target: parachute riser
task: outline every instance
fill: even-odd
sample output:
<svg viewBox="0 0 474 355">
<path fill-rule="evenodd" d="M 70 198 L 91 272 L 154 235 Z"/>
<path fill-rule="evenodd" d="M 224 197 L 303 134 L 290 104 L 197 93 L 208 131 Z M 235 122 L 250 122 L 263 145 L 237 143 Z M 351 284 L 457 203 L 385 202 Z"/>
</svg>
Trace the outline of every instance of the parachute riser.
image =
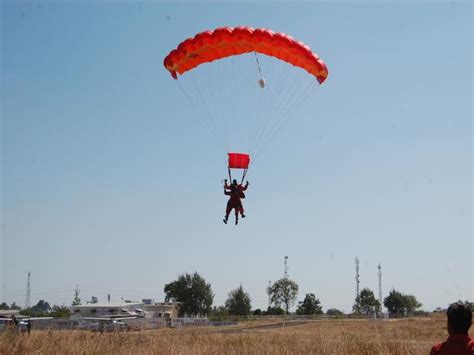
<svg viewBox="0 0 474 355">
<path fill-rule="evenodd" d="M 241 181 L 241 185 L 242 185 L 246 176 L 247 172 L 248 169 L 244 169 L 244 170 Z M 232 183 L 232 179 L 231 172 L 230 168 L 228 168 L 228 174 L 230 183 Z"/>
</svg>

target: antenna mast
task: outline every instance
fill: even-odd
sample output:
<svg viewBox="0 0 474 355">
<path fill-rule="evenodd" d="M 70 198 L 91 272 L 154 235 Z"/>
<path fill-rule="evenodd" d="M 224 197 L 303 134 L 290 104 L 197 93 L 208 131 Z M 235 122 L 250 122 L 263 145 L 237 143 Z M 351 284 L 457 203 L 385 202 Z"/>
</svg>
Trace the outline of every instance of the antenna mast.
<svg viewBox="0 0 474 355">
<path fill-rule="evenodd" d="M 355 262 L 355 266 L 356 274 L 355 278 L 356 282 L 356 299 L 358 298 L 359 294 L 360 275 L 359 272 L 359 263 L 360 265 L 359 259 L 360 258 L 356 257 Z"/>
<path fill-rule="evenodd" d="M 288 279 L 288 269 L 289 269 L 287 261 L 288 261 L 288 256 L 285 256 L 284 259 L 284 278 L 287 279 Z"/>
<path fill-rule="evenodd" d="M 25 304 L 25 309 L 29 309 L 31 306 L 31 295 L 30 284 L 31 272 L 28 272 L 27 281 L 26 293 Z"/>
<path fill-rule="evenodd" d="M 383 308 L 382 289 L 382 278 L 381 265 L 379 262 L 378 267 L 378 296 L 380 304 L 381 310 L 382 312 Z"/>
</svg>

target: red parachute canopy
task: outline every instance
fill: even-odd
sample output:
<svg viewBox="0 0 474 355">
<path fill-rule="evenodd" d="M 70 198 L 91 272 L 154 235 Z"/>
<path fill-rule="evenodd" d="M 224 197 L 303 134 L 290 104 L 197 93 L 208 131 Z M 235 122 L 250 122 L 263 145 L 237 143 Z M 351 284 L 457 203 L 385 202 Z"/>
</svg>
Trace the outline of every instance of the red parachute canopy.
<svg viewBox="0 0 474 355">
<path fill-rule="evenodd" d="M 326 79 L 329 73 L 325 64 L 305 43 L 297 41 L 287 34 L 274 32 L 265 28 L 254 29 L 250 27 L 222 27 L 212 31 L 208 30 L 197 34 L 192 38 L 187 39 L 181 43 L 164 58 L 164 65 L 174 78 L 177 79 L 177 73 L 181 75 L 186 72 L 202 64 L 234 55 L 238 55 L 254 51 L 263 54 L 271 56 L 306 70 L 310 74 L 314 75 L 321 85 Z"/>
<path fill-rule="evenodd" d="M 250 163 L 250 157 L 248 154 L 238 153 L 228 153 L 228 158 L 229 156 L 228 163 L 228 168 L 231 169 L 248 169 L 248 167 Z"/>
</svg>

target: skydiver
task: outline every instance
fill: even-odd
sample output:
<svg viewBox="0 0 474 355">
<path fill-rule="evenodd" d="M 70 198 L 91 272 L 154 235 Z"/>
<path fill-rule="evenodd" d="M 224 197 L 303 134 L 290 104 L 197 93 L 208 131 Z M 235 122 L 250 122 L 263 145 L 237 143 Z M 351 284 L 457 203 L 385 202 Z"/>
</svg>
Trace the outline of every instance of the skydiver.
<svg viewBox="0 0 474 355">
<path fill-rule="evenodd" d="M 230 197 L 227 203 L 226 212 L 223 222 L 227 225 L 228 218 L 231 211 L 233 208 L 235 211 L 235 223 L 237 226 L 238 222 L 239 212 L 243 218 L 245 218 L 244 209 L 242 204 L 241 199 L 245 197 L 244 191 L 246 191 L 250 183 L 247 181 L 245 186 L 238 184 L 236 180 L 233 180 L 231 185 L 227 185 L 227 178 L 224 185 L 224 194 L 230 196 Z"/>
</svg>

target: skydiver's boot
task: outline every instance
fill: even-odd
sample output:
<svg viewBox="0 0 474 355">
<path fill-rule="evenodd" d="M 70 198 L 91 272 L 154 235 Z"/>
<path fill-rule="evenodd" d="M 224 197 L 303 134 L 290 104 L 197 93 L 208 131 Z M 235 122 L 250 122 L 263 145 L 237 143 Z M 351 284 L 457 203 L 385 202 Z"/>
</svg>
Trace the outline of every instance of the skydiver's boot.
<svg viewBox="0 0 474 355">
<path fill-rule="evenodd" d="M 242 214 L 241 217 L 244 218 L 247 216 L 244 214 Z"/>
<path fill-rule="evenodd" d="M 223 220 L 224 223 L 227 224 L 228 219 L 226 216 Z"/>
<path fill-rule="evenodd" d="M 238 225 L 238 218 L 236 218 L 235 223 L 235 225 Z"/>
</svg>

